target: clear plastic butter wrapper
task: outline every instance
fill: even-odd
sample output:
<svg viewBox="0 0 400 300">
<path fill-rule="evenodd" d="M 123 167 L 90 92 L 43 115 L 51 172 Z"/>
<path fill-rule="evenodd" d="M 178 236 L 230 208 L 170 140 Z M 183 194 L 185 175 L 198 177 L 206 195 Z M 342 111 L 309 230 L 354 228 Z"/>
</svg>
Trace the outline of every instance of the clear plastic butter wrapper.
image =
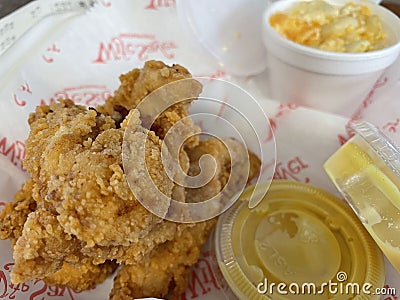
<svg viewBox="0 0 400 300">
<path fill-rule="evenodd" d="M 306 184 L 291 181 L 277 180 L 272 182 L 270 189 L 258 206 L 252 209 L 248 208 L 247 202 L 252 192 L 258 193 L 263 190 L 262 186 L 252 187 L 246 190 L 241 196 L 242 201 L 220 217 L 215 234 L 215 253 L 218 264 L 214 269 L 216 273 L 220 272 L 227 283 L 224 290 L 228 299 L 380 299 L 373 291 L 383 287 L 385 276 L 383 255 L 368 233 L 346 203 L 325 191 Z"/>
<path fill-rule="evenodd" d="M 323 167 L 370 234 L 396 270 L 400 273 L 400 150 L 381 132 L 368 122 L 361 122 L 348 127 L 356 134 L 335 153 L 329 158 Z"/>
</svg>

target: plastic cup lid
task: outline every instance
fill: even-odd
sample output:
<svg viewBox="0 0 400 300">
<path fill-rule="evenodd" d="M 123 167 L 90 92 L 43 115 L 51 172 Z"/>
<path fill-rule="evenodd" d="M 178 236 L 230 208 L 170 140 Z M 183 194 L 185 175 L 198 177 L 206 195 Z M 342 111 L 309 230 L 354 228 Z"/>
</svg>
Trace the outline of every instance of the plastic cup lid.
<svg viewBox="0 0 400 300">
<path fill-rule="evenodd" d="M 261 72 L 265 69 L 267 64 L 266 57 L 266 51 L 262 41 L 262 14 L 269 1 L 226 0 L 215 1 L 213 0 L 178 0 L 176 3 L 178 13 L 185 27 L 189 28 L 190 32 L 194 37 L 207 51 L 213 55 L 217 62 L 222 68 L 235 75 L 244 76 L 256 74 Z"/>
<path fill-rule="evenodd" d="M 302 288 L 307 287 L 320 291 L 322 299 L 342 299 L 343 294 L 332 295 L 325 286 L 331 281 L 339 285 L 358 284 L 361 288 L 366 282 L 374 287 L 381 287 L 384 283 L 384 273 L 383 256 L 368 233 L 348 206 L 341 200 L 324 191 L 308 185 L 290 181 L 274 181 L 259 206 L 252 209 L 247 208 L 246 201 L 237 204 L 219 219 L 215 237 L 217 258 L 221 271 L 229 285 L 239 299 L 307 299 L 307 291 L 302 294 Z M 363 295 L 364 299 L 378 299 L 376 295 Z M 242 194 L 242 200 L 246 200 L 247 194 L 251 192 L 251 188 Z M 271 290 L 279 285 L 283 291 Z M 352 297 L 350 292 L 346 297 Z"/>
<path fill-rule="evenodd" d="M 349 125 L 348 128 L 349 129 L 357 134 L 361 137 L 368 143 L 371 148 L 382 160 L 393 173 L 400 179 L 400 151 L 398 147 L 388 138 L 376 127 L 368 122 L 364 121 Z"/>
</svg>

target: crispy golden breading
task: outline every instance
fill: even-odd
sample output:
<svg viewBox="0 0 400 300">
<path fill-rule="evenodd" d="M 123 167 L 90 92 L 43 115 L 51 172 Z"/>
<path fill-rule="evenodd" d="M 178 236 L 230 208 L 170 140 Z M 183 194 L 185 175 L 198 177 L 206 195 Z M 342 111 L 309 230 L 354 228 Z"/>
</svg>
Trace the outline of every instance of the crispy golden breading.
<svg viewBox="0 0 400 300">
<path fill-rule="evenodd" d="M 109 262 L 101 265 L 95 265 L 89 262 L 79 265 L 72 266 L 71 264 L 64 262 L 60 270 L 46 278 L 43 280 L 48 284 L 62 286 L 66 285 L 76 290 L 81 290 L 93 288 L 98 283 L 102 282 L 110 274 L 115 270 L 117 264 Z M 13 201 L 7 204 L 0 214 L 0 238 L 5 239 L 9 238 L 14 245 L 22 233 L 23 227 L 30 213 L 36 211 L 37 203 L 33 200 L 32 193 L 33 180 L 29 179 L 23 184 L 22 189 L 17 192 Z"/>
<path fill-rule="evenodd" d="M 102 263 L 108 260 L 116 259 L 121 262 L 137 260 L 153 249 L 155 245 L 172 238 L 176 225 L 170 222 L 156 227 L 162 220 L 145 209 L 136 199 L 127 185 L 122 167 L 121 151 L 124 128 L 117 129 L 110 125 L 106 131 L 95 127 L 98 136 L 87 130 L 91 135 L 86 139 L 82 138 L 83 128 L 93 128 L 96 124 L 96 118 L 106 118 L 91 110 L 82 110 L 72 120 L 64 117 L 73 114 L 77 108 L 67 100 L 54 105 L 39 117 L 34 115 L 31 118 L 31 127 L 36 129 L 38 125 L 42 130 L 36 130 L 37 136 L 43 136 L 42 132 L 51 128 L 53 133 L 47 142 L 54 147 L 44 145 L 42 152 L 56 162 L 62 162 L 73 157 L 73 163 L 59 165 L 56 171 L 53 165 L 49 171 L 48 164 L 42 163 L 38 169 L 39 176 L 38 185 L 41 191 L 38 195 L 45 204 L 26 222 L 25 226 L 37 227 L 44 226 L 47 221 L 59 230 L 53 230 L 50 235 L 43 229 L 40 235 L 23 234 L 14 251 L 15 263 L 13 281 L 20 282 L 35 278 L 44 278 L 57 271 L 64 261 L 73 264 L 80 260 Z M 127 140 L 133 149 L 139 148 L 146 142 L 145 160 L 152 178 L 158 188 L 168 197 L 172 195 L 173 182 L 169 180 L 163 169 L 160 157 L 160 141 L 155 134 L 144 129 L 140 125 L 139 115 L 137 111 L 129 116 L 137 125 Z M 64 134 L 80 144 L 61 146 L 62 152 L 55 145 L 60 144 L 59 140 L 65 140 Z M 64 119 L 66 123 L 59 123 L 55 130 L 53 124 L 45 121 L 56 118 L 48 114 L 60 115 L 58 119 Z M 30 135 L 26 145 L 40 145 L 36 140 L 36 135 Z M 141 181 L 143 189 L 151 191 L 152 185 L 146 181 Z M 34 257 L 28 253 L 33 248 L 24 246 L 31 243 L 38 255 Z M 35 273 L 23 267 L 28 264 L 35 264 Z M 133 168 L 126 175 L 140 178 Z M 32 164 L 32 158 L 27 154 L 27 165 Z M 149 239 L 141 239 L 151 234 Z M 72 133 L 76 133 L 78 137 L 74 138 Z M 41 156 L 39 160 L 46 160 Z M 41 223 L 44 217 L 46 221 Z M 57 245 L 56 249 L 51 248 Z"/>
<path fill-rule="evenodd" d="M 254 153 L 249 150 L 248 153 L 249 155 L 250 167 L 249 171 L 250 169 L 249 175 L 248 182 L 249 184 L 251 180 L 256 178 L 260 175 L 261 169 L 261 161 Z"/>
<path fill-rule="evenodd" d="M 112 116 L 119 115 L 118 111 L 115 110 L 115 107 L 122 107 L 128 110 L 137 107 L 142 100 L 152 92 L 161 87 L 169 83 L 179 80 L 191 78 L 191 76 L 187 69 L 179 65 L 168 66 L 160 61 L 147 61 L 142 69 L 135 69 L 125 74 L 120 76 L 120 87 L 115 91 L 114 96 L 107 99 L 105 104 L 97 108 L 99 112 Z M 171 127 L 179 121 L 188 116 L 188 110 L 192 101 L 183 101 L 173 105 L 162 113 L 152 125 L 151 130 L 155 132 L 162 140 Z M 201 85 L 192 83 L 191 90 L 179 91 L 173 91 L 178 94 L 184 93 L 185 97 L 194 99 L 201 93 Z M 197 135 L 189 139 L 185 145 L 189 147 L 197 145 L 198 141 Z M 193 128 L 194 133 L 197 129 L 190 118 L 184 120 L 188 128 Z"/>
<path fill-rule="evenodd" d="M 6 204 L 6 206 L 1 210 L 0 215 L 0 239 L 10 239 L 14 245 L 16 239 L 20 237 L 23 229 L 24 224 L 27 218 L 28 214 L 36 210 L 37 204 L 32 197 L 32 193 L 33 181 L 29 178 L 23 185 L 21 189 L 16 193 L 13 201 Z"/>
<path fill-rule="evenodd" d="M 107 260 L 115 260 L 120 264 L 133 264 L 143 259 L 156 246 L 174 238 L 177 228 L 177 223 L 167 221 L 163 221 L 154 226 L 154 228 L 147 235 L 139 239 L 138 241 L 127 246 L 120 245 L 112 246 L 106 246 L 84 247 L 79 251 L 91 260 L 95 264 L 103 263 Z"/>
<path fill-rule="evenodd" d="M 114 262 L 109 261 L 105 263 L 100 265 L 94 265 L 91 263 L 83 263 L 76 265 L 72 265 L 64 262 L 60 270 L 49 276 L 43 279 L 47 283 L 45 284 L 60 286 L 66 286 L 71 288 L 74 290 L 86 290 L 94 288 L 97 284 L 101 283 L 111 274 L 115 271 L 118 265 Z"/>
<path fill-rule="evenodd" d="M 134 299 L 146 297 L 154 297 L 168 299 L 180 299 L 181 294 L 187 289 L 190 272 L 192 265 L 196 263 L 200 255 L 202 247 L 207 240 L 210 232 L 217 220 L 213 219 L 208 221 L 192 224 L 182 224 L 182 232 L 176 235 L 174 239 L 158 246 L 153 251 L 148 259 L 145 259 L 136 264 L 123 266 L 118 273 L 114 280 L 114 286 L 110 296 L 111 300 L 119 300 Z"/>
<path fill-rule="evenodd" d="M 209 153 L 215 159 L 216 165 L 215 174 L 209 183 L 199 188 L 189 188 L 186 190 L 187 194 L 187 202 L 194 203 L 201 202 L 210 199 L 214 196 L 219 193 L 226 183 L 230 173 L 229 165 L 230 159 L 229 153 L 223 143 L 219 140 L 215 138 L 209 138 L 211 139 L 201 140 L 199 145 L 188 152 L 189 158 L 191 162 L 189 172 L 190 176 L 195 176 L 199 174 L 201 170 L 200 168 L 199 161 L 202 156 Z"/>
<path fill-rule="evenodd" d="M 15 262 L 11 275 L 11 278 L 14 283 L 19 283 L 36 278 L 43 278 L 52 274 L 61 268 L 64 259 L 68 259 L 68 261 L 74 261 L 78 263 L 82 258 L 77 254 L 80 246 L 80 242 L 74 242 L 73 237 L 65 232 L 57 220 L 57 217 L 50 212 L 43 209 L 39 209 L 29 214 L 24 226 L 21 237 L 19 237 L 14 248 L 13 255 Z"/>
<path fill-rule="evenodd" d="M 82 106 L 76 105 L 71 100 L 61 100 L 60 102 L 47 106 L 38 106 L 35 112 L 30 114 L 28 121 L 30 126 L 30 133 L 26 143 L 26 157 L 24 161 L 24 165 L 34 182 L 33 189 L 33 197 L 40 205 L 46 206 L 50 198 L 52 202 L 49 208 L 54 209 L 60 201 L 56 194 L 56 190 L 51 188 L 51 180 L 60 176 L 62 180 L 66 170 L 71 169 L 74 163 L 74 155 L 79 152 L 96 137 L 99 132 L 115 127 L 114 122 L 111 118 L 102 115 L 98 115 L 95 110 L 89 110 Z"/>
<path fill-rule="evenodd" d="M 216 222 L 216 218 L 207 221 L 191 224 L 184 224 L 178 225 L 179 229 L 172 240 L 159 245 L 146 257 L 142 261 L 129 265 L 124 265 L 120 270 L 114 280 L 114 287 L 109 298 L 113 300 L 133 299 L 147 297 L 155 297 L 167 299 L 180 299 L 181 294 L 187 289 L 191 266 L 198 260 L 201 250 Z M 222 141 L 215 138 L 201 140 L 197 146 L 187 150 L 188 156 L 190 160 L 189 175 L 194 176 L 200 172 L 199 159 L 206 154 L 210 154 L 216 159 L 217 169 L 213 178 L 209 183 L 202 187 L 193 189 L 186 189 L 186 202 L 199 202 L 204 201 L 219 193 L 226 184 L 229 178 L 231 169 L 231 157 Z M 250 153 L 249 157 L 250 163 L 248 182 L 258 175 L 260 162 L 256 156 Z M 243 149 L 238 142 L 230 139 L 229 144 L 233 155 L 244 155 L 239 151 Z"/>
<path fill-rule="evenodd" d="M 54 232 L 55 236 L 42 238 L 41 259 L 35 262 L 37 270 L 34 277 L 29 278 L 30 271 L 14 277 L 22 281 L 35 278 L 42 278 L 58 270 L 64 261 L 71 263 L 84 257 L 98 264 L 110 259 L 131 263 L 145 255 L 158 243 L 165 242 L 173 237 L 176 225 L 170 222 L 157 225 L 162 221 L 142 207 L 134 197 L 128 186 L 122 169 L 121 148 L 124 129 L 111 118 L 99 113 L 95 110 L 75 105 L 68 99 L 52 105 L 39 107 L 29 118 L 31 133 L 27 141 L 28 150 L 25 165 L 34 180 L 33 188 L 34 196 L 40 207 L 53 214 L 64 230 Z M 158 188 L 167 196 L 171 196 L 173 188 L 176 198 L 183 198 L 182 189 L 172 183 L 164 173 L 159 156 L 160 141 L 154 133 L 145 130 L 138 125 L 139 130 L 131 135 L 134 143 L 136 135 L 146 135 L 147 150 L 146 162 Z M 52 244 L 65 242 L 66 237 L 71 247 L 60 247 L 56 255 L 50 256 L 47 250 Z M 21 258 L 16 261 L 16 273 L 19 269 L 19 264 L 25 264 L 25 248 L 17 248 L 16 257 Z M 150 239 L 138 239 L 149 235 Z M 135 115 L 139 124 L 139 116 Z M 182 151 L 182 157 L 187 156 Z"/>
<path fill-rule="evenodd" d="M 80 109 L 78 114 L 68 119 L 78 109 L 68 100 L 52 105 L 42 117 L 32 115 L 30 124 L 32 131 L 27 141 L 27 146 L 31 150 L 27 153 L 25 164 L 28 172 L 37 169 L 38 176 L 32 177 L 40 191 L 39 195 L 46 203 L 46 209 L 57 212 L 57 218 L 66 233 L 76 236 L 80 240 L 86 242 L 88 247 L 116 245 L 129 245 L 148 233 L 156 223 L 162 221 L 150 213 L 137 201 L 127 185 L 122 167 L 122 149 L 123 129 L 116 129 L 112 119 L 99 114 L 95 111 Z M 154 174 L 154 179 L 160 181 L 155 183 L 166 196 L 171 195 L 173 184 L 164 172 L 159 158 L 160 152 L 160 141 L 154 134 L 141 128 L 142 132 L 133 133 L 147 136 L 146 160 L 150 174 Z M 59 121 L 56 127 L 53 123 L 54 119 L 65 120 L 65 124 Z M 47 139 L 47 145 L 38 140 Z M 133 116 L 140 122 L 138 114 Z M 46 132 L 51 132 L 51 136 L 47 137 Z"/>
<path fill-rule="evenodd" d="M 55 214 L 70 242 L 77 240 L 80 253 L 68 253 L 72 248 L 61 248 L 57 264 L 52 257 L 52 269 L 47 263 L 46 251 L 41 252 L 43 256 L 41 279 L 49 272 L 58 270 L 61 262 L 69 257 L 80 257 L 82 253 L 98 264 L 110 259 L 116 259 L 121 262 L 132 262 L 139 259 L 157 244 L 171 239 L 174 233 L 175 224 L 168 224 L 157 225 L 161 220 L 150 213 L 137 202 L 127 185 L 122 167 L 121 148 L 123 132 L 112 118 L 65 100 L 50 106 L 42 106 L 37 108 L 35 113 L 30 116 L 29 121 L 31 132 L 27 142 L 27 156 L 24 164 L 34 180 L 33 189 L 34 197 L 41 207 Z M 150 173 L 156 180 L 157 185 L 165 195 L 170 196 L 174 188 L 174 197 L 184 200 L 184 194 L 179 186 L 174 186 L 163 172 L 158 155 L 160 144 L 157 136 L 143 129 L 134 134 L 148 134 L 146 162 L 150 167 Z M 141 79 L 133 90 L 134 94 L 142 94 L 145 81 L 147 93 L 165 83 L 164 81 L 149 85 L 155 74 L 151 70 L 162 64 L 155 62 L 146 64 Z M 187 75 L 184 68 L 175 65 L 170 77 L 162 77 L 170 81 L 183 78 L 180 73 Z M 116 103 L 123 104 L 122 96 L 116 92 Z M 61 235 L 53 238 L 63 241 L 65 235 L 59 231 Z M 150 234 L 151 239 L 139 241 L 139 237 L 143 237 Z M 176 121 L 187 113 L 181 106 L 180 117 Z M 182 158 L 187 155 L 182 150 Z M 37 262 L 37 269 L 42 265 Z M 124 78 L 129 78 L 128 73 Z M 164 121 L 168 119 L 169 113 Z"/>
<path fill-rule="evenodd" d="M 136 107 L 144 97 L 160 87 L 172 82 L 183 79 L 191 78 L 189 71 L 185 68 L 179 65 L 174 65 L 170 67 L 160 61 L 147 61 L 141 69 L 136 68 L 129 72 L 120 76 L 121 83 L 119 88 L 115 91 L 114 96 L 107 100 L 106 103 L 98 108 L 99 111 L 106 114 L 111 115 L 113 114 L 115 105 L 119 105 L 124 107 L 129 110 Z M 187 111 L 183 110 L 188 108 L 186 106 L 177 112 L 180 115 L 187 116 Z"/>
<path fill-rule="evenodd" d="M 190 188 L 186 189 L 187 202 L 198 203 L 210 199 L 219 193 L 224 188 L 227 183 L 229 178 L 232 177 L 230 180 L 237 181 L 236 177 L 240 177 L 247 176 L 244 172 L 247 172 L 246 168 L 248 169 L 248 177 L 245 177 L 245 181 L 238 183 L 243 183 L 241 187 L 243 187 L 245 183 L 249 182 L 259 174 L 261 163 L 257 156 L 244 148 L 242 144 L 232 139 L 226 139 L 208 138 L 210 139 L 201 140 L 198 146 L 188 151 L 190 161 L 191 161 L 189 172 L 190 176 L 195 176 L 199 174 L 200 170 L 199 160 L 203 155 L 208 154 L 215 158 L 216 164 L 215 174 L 209 183 L 199 188 Z M 234 167 L 241 171 L 236 174 L 231 174 L 232 162 L 232 155 L 236 155 L 239 165 Z M 230 149 L 230 153 L 228 150 L 227 145 Z"/>
</svg>

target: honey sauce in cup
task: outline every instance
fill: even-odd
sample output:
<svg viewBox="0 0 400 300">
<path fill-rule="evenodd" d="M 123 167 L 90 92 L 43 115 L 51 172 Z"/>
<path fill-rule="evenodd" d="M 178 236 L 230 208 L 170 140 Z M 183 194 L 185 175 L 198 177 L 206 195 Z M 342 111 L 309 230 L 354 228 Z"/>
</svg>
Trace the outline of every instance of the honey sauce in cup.
<svg viewBox="0 0 400 300">
<path fill-rule="evenodd" d="M 365 0 L 313 0 L 309 1 L 295 0 L 283 0 L 272 3 L 265 11 L 263 17 L 263 39 L 267 52 L 268 65 L 270 72 L 272 96 L 277 100 L 284 102 L 291 102 L 329 112 L 350 116 L 363 101 L 375 83 L 387 68 L 395 62 L 400 52 L 400 19 L 389 10 L 371 1 Z"/>
<path fill-rule="evenodd" d="M 400 275 L 400 150 L 372 124 L 365 122 L 360 122 L 349 127 L 355 134 L 352 138 L 328 159 L 324 166 L 325 170 L 366 228 L 397 271 Z"/>
</svg>

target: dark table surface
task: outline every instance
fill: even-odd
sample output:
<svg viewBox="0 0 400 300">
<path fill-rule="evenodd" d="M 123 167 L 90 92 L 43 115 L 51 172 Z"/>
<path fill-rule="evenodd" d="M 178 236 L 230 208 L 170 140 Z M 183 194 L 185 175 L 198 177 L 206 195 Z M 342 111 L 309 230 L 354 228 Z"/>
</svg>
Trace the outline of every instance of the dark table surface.
<svg viewBox="0 0 400 300">
<path fill-rule="evenodd" d="M 1 18 L 18 8 L 24 5 L 29 2 L 31 1 L 29 0 L 0 0 L 0 18 Z"/>
</svg>

